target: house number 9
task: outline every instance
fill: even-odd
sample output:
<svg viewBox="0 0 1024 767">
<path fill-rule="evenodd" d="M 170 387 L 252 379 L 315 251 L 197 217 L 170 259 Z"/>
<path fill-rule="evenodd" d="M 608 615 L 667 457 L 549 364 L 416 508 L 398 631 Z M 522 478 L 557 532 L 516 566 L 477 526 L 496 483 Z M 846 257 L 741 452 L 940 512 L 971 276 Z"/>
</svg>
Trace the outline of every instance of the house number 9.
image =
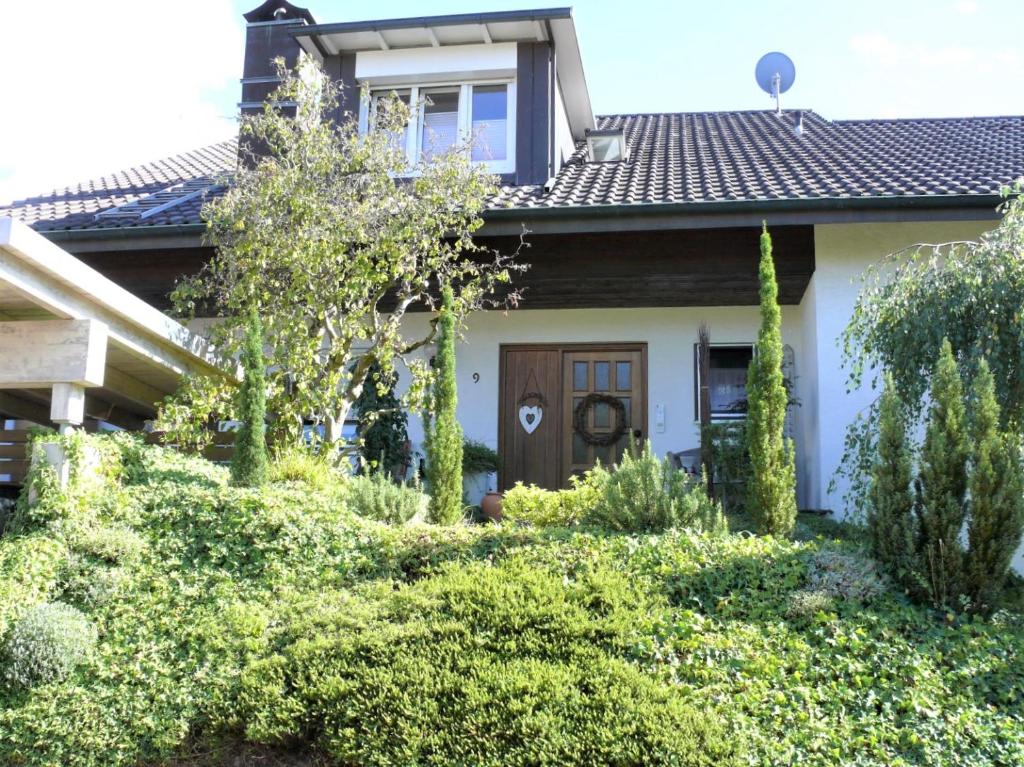
<svg viewBox="0 0 1024 767">
<path fill-rule="evenodd" d="M 474 383 L 478 383 L 480 379 L 480 374 L 475 372 L 472 377 L 474 382 Z"/>
</svg>

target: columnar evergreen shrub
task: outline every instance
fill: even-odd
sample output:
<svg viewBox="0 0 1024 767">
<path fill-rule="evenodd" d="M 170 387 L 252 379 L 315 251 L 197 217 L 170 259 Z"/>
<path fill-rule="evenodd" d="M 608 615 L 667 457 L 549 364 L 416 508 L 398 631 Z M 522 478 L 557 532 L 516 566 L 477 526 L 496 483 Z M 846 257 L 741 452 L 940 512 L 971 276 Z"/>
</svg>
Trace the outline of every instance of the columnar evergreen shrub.
<svg viewBox="0 0 1024 767">
<path fill-rule="evenodd" d="M 695 482 L 684 472 L 678 470 L 668 461 L 655 457 L 649 439 L 636 457 L 628 450 L 618 466 L 602 483 L 601 495 L 595 507 L 584 520 L 589 524 L 611 530 L 634 532 L 656 532 L 675 527 L 686 527 L 713 533 L 726 532 L 726 525 L 721 506 L 718 502 L 708 498 L 704 481 Z M 599 468 L 593 472 L 598 475 L 604 472 Z"/>
<path fill-rule="evenodd" d="M 782 371 L 783 351 L 781 332 L 781 317 L 770 236 L 765 225 L 760 240 L 761 254 L 759 268 L 761 322 L 756 355 L 750 364 L 747 387 L 748 402 L 747 435 L 752 470 L 748 485 L 748 509 L 761 533 L 783 536 L 791 535 L 795 525 L 797 511 L 795 489 L 795 460 L 792 442 L 784 437 L 784 433 L 788 396 Z"/>
<path fill-rule="evenodd" d="M 914 570 L 915 545 L 917 536 L 912 485 L 912 460 L 899 395 L 890 377 L 886 376 L 879 408 L 879 435 L 878 450 L 872 474 L 866 520 L 870 537 L 872 553 L 890 575 L 898 581 L 904 582 Z"/>
<path fill-rule="evenodd" d="M 463 434 L 456 415 L 457 397 L 455 343 L 455 317 L 452 310 L 453 296 L 451 288 L 446 286 L 443 291 L 441 311 L 438 320 L 438 339 L 435 359 L 436 375 L 431 403 L 433 410 L 432 428 L 427 440 L 428 469 L 431 521 L 440 524 L 452 524 L 462 519 L 462 466 Z"/>
<path fill-rule="evenodd" d="M 951 606 L 962 586 L 964 553 L 959 539 L 965 518 L 968 449 L 963 388 L 950 344 L 947 340 L 942 346 L 939 359 L 932 377 L 931 404 L 922 451 L 917 489 L 916 509 L 919 527 L 918 566 L 922 574 L 926 598 L 936 607 Z"/>
<path fill-rule="evenodd" d="M 240 389 L 240 412 L 242 424 L 236 436 L 234 452 L 231 463 L 232 484 L 244 487 L 259 487 L 266 483 L 268 475 L 268 463 L 266 441 L 266 365 L 263 352 L 263 338 L 262 325 L 257 309 L 251 306 L 246 327 L 246 340 L 240 356 L 245 376 Z"/>
<path fill-rule="evenodd" d="M 966 561 L 966 592 L 975 610 L 986 611 L 993 609 L 1024 531 L 1024 502 L 1020 462 L 1020 447 L 1016 437 L 999 431 L 1000 411 L 996 398 L 994 381 L 987 362 L 983 358 L 974 382 L 973 411 L 971 440 L 973 449 L 969 480 L 970 512 L 968 531 L 968 553 Z"/>
</svg>

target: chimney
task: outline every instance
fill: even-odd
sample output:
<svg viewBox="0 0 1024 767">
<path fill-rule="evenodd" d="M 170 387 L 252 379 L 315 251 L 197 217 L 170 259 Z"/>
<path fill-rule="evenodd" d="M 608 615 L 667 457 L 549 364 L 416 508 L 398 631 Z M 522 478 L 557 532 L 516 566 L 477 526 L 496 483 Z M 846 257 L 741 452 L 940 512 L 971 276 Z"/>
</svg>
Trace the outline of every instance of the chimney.
<svg viewBox="0 0 1024 767">
<path fill-rule="evenodd" d="M 297 41 L 288 33 L 298 26 L 316 24 L 315 19 L 307 9 L 295 6 L 285 0 L 268 0 L 242 16 L 247 21 L 240 107 L 241 114 L 250 114 L 258 112 L 267 96 L 274 91 L 279 82 L 273 63 L 274 58 L 283 58 L 287 67 L 296 67 L 301 49 Z M 253 148 L 259 154 L 259 149 Z"/>
<path fill-rule="evenodd" d="M 793 113 L 794 123 L 793 127 L 794 133 L 797 137 L 802 136 L 804 131 L 803 120 L 803 111 L 798 110 Z"/>
</svg>

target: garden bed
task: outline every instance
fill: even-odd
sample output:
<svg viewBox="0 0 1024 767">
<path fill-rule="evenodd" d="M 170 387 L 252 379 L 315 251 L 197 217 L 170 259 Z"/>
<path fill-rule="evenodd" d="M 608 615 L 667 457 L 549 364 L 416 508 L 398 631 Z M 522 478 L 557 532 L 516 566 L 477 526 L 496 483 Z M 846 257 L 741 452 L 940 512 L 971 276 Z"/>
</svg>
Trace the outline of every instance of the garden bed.
<svg viewBox="0 0 1024 767">
<path fill-rule="evenodd" d="M 79 610 L 96 630 L 95 648 L 67 677 L 0 686 L 0 762 L 6 765 L 423 764 L 527 765 L 538 764 L 1024 764 L 1024 621 L 1005 610 L 989 620 L 941 615 L 912 605 L 883 584 L 854 541 L 833 538 L 845 528 L 802 516 L 796 542 L 738 533 L 715 537 L 674 530 L 658 535 L 611 534 L 598 530 L 504 526 L 387 526 L 348 512 L 344 482 L 292 480 L 256 492 L 227 487 L 225 469 L 164 449 L 121 440 L 109 446 L 118 458 L 105 486 L 86 499 L 53 494 L 0 540 L 0 634 L 6 635 L 37 603 L 65 603 Z"/>
</svg>

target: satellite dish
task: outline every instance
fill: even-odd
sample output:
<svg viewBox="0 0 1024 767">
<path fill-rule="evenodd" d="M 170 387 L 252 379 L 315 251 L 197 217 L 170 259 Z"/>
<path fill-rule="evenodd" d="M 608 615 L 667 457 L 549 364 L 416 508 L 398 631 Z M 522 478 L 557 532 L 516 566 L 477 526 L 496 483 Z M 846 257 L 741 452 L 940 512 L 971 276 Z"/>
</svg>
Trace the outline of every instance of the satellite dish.
<svg viewBox="0 0 1024 767">
<path fill-rule="evenodd" d="M 761 57 L 755 66 L 755 79 L 761 88 L 775 99 L 777 112 L 781 112 L 781 94 L 789 90 L 795 80 L 795 66 L 790 58 L 781 52 L 770 52 Z"/>
</svg>

